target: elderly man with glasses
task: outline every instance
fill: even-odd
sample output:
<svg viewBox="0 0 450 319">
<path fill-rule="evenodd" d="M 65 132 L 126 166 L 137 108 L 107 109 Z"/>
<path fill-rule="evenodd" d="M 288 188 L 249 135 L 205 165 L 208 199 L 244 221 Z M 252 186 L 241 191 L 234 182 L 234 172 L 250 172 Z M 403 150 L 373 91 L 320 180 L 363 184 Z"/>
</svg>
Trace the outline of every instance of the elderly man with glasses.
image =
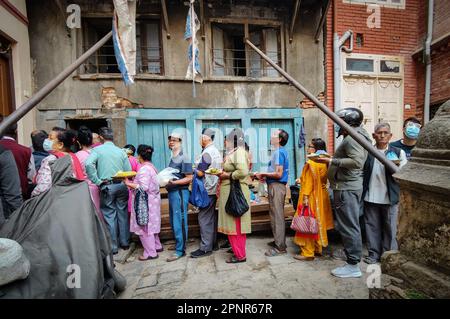
<svg viewBox="0 0 450 319">
<path fill-rule="evenodd" d="M 191 161 L 187 155 L 183 153 L 182 146 L 182 140 L 183 138 L 181 134 L 174 132 L 168 137 L 168 146 L 172 153 L 172 156 L 170 160 L 169 167 L 176 169 L 179 172 L 174 174 L 177 178 L 170 181 L 166 187 L 168 194 L 170 220 L 176 243 L 175 248 L 175 253 L 167 259 L 168 262 L 172 262 L 186 255 L 185 251 L 188 234 L 188 225 L 187 216 L 190 192 L 188 188 L 193 176 L 193 170 Z"/>
<path fill-rule="evenodd" d="M 368 256 L 363 259 L 366 263 L 371 264 L 379 262 L 383 252 L 397 249 L 396 237 L 399 195 L 400 187 L 393 177 L 391 172 L 387 171 L 382 163 L 369 154 L 364 166 L 363 194 L 364 206 L 364 217 L 368 252 Z M 391 128 L 388 123 L 380 123 L 375 126 L 374 132 L 372 135 L 376 143 L 375 146 L 378 151 L 382 153 L 400 167 L 407 163 L 405 151 L 388 144 L 392 137 Z"/>
</svg>

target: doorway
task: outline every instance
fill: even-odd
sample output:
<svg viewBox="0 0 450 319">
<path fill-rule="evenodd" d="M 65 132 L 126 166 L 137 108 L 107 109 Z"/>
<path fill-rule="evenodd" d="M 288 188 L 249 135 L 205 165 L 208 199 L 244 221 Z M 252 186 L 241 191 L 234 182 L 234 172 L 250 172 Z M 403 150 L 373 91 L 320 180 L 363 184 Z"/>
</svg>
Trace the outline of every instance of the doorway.
<svg viewBox="0 0 450 319">
<path fill-rule="evenodd" d="M 15 108 L 13 104 L 14 100 L 13 91 L 12 64 L 11 56 L 10 51 L 11 46 L 11 42 L 4 38 L 5 37 L 0 36 L 0 122 L 4 116 L 5 117 L 9 116 Z"/>
<path fill-rule="evenodd" d="M 66 127 L 70 129 L 77 130 L 82 126 L 86 126 L 87 127 L 94 133 L 98 133 L 99 129 L 102 127 L 108 127 L 108 123 L 106 119 L 72 119 L 70 120 L 66 120 Z"/>
</svg>

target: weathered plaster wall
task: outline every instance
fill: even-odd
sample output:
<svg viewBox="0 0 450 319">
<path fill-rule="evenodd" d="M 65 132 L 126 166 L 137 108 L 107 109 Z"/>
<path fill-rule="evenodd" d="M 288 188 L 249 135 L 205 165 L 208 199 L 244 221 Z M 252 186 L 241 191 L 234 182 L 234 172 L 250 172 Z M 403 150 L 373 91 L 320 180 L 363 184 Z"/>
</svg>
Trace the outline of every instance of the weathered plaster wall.
<svg viewBox="0 0 450 319">
<path fill-rule="evenodd" d="M 295 107 L 303 97 L 299 92 L 284 80 L 255 81 L 230 79 L 219 81 L 209 76 L 210 50 L 209 44 L 210 30 L 208 25 L 205 30 L 206 40 L 200 40 L 201 62 L 205 80 L 202 85 L 196 84 L 197 98 L 192 98 L 192 82 L 184 80 L 187 66 L 186 55 L 187 43 L 183 38 L 187 8 L 181 4 L 168 6 L 171 39 L 166 39 L 164 27 L 162 34 L 165 76 L 155 76 L 147 75 L 145 79 L 138 77 L 135 84 L 129 87 L 125 87 L 120 77 L 99 80 L 81 79 L 76 73 L 68 79 L 39 105 L 38 126 L 48 129 L 57 123 L 61 123 L 62 117 L 48 111 L 65 110 L 88 109 L 101 109 L 101 87 L 115 87 L 118 95 L 140 104 L 147 108 L 252 108 Z M 76 38 L 80 31 L 71 32 L 65 28 L 65 15 L 49 0 L 46 7 L 29 0 L 31 49 L 32 57 L 36 63 L 35 78 L 38 89 L 44 85 L 74 60 L 77 51 Z M 287 32 L 283 32 L 286 49 L 286 65 L 288 72 L 316 95 L 324 89 L 323 54 L 323 41 L 316 43 L 313 38 L 319 17 L 319 8 L 315 9 L 302 10 L 297 22 L 293 42 L 289 44 Z M 306 131 L 309 137 L 321 136 L 326 137 L 326 118 L 316 110 L 309 110 L 305 112 L 306 122 Z M 237 15 L 240 10 L 234 10 L 231 14 Z"/>
<path fill-rule="evenodd" d="M 0 32 L 13 42 L 12 49 L 12 61 L 14 93 L 14 97 L 16 108 L 19 107 L 28 100 L 32 92 L 32 81 L 30 59 L 30 49 L 29 36 L 27 26 L 12 15 L 4 8 L 0 5 Z M 33 129 L 35 124 L 34 117 L 34 112 L 32 111 L 25 116 L 22 120 L 18 122 L 18 136 L 19 142 L 27 145 L 31 144 L 30 134 Z M 25 0 L 16 0 L 11 2 L 22 14 L 26 16 L 26 5 Z"/>
</svg>

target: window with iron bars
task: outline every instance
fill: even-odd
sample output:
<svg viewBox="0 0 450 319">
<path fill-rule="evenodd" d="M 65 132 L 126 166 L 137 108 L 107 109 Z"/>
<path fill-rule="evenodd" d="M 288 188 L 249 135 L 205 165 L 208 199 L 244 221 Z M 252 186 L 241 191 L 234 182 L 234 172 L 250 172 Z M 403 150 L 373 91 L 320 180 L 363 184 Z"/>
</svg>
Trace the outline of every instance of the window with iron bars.
<svg viewBox="0 0 450 319">
<path fill-rule="evenodd" d="M 245 28 L 245 24 L 233 24 L 211 23 L 212 33 L 212 76 L 239 76 L 255 78 L 270 77 L 280 77 L 279 73 L 264 60 L 254 51 L 247 48 L 244 42 Z M 260 25 L 248 25 L 250 41 L 254 44 L 279 65 L 281 65 L 280 27 L 276 27 Z"/>
<path fill-rule="evenodd" d="M 136 24 L 136 74 L 155 74 L 164 75 L 163 60 L 163 52 L 161 38 L 161 28 L 159 20 L 151 19 L 137 19 Z M 104 73 L 120 73 L 114 53 L 113 41 L 111 39 L 85 62 L 82 67 L 82 71 L 89 74 Z M 83 51 L 87 50 L 111 30 L 112 18 L 86 18 L 84 22 L 83 47 Z"/>
</svg>

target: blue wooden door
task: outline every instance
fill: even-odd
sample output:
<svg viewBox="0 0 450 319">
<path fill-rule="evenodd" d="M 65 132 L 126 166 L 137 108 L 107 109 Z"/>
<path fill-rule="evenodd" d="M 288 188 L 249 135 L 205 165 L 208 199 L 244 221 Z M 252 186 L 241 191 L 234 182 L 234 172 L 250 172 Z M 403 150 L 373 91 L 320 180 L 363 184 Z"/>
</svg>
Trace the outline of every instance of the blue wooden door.
<svg viewBox="0 0 450 319">
<path fill-rule="evenodd" d="M 289 135 L 289 139 L 287 144 L 285 147 L 289 155 L 289 184 L 294 184 L 297 174 L 296 170 L 294 140 L 294 125 L 293 120 L 252 120 L 252 127 L 257 134 L 251 139 L 250 148 L 252 152 L 254 164 L 253 169 L 255 171 L 267 171 L 269 161 L 271 157 L 270 143 L 270 139 L 273 130 L 284 129 Z"/>
<path fill-rule="evenodd" d="M 174 131 L 178 132 L 185 136 L 183 143 L 183 150 L 188 146 L 185 130 L 186 125 L 185 121 L 172 121 L 168 120 L 164 121 L 146 120 L 143 121 L 138 121 L 138 144 L 146 144 L 151 146 L 154 148 L 154 152 L 152 160 L 158 171 L 162 170 L 168 166 L 171 156 L 171 152 L 168 147 L 168 136 Z"/>
</svg>

